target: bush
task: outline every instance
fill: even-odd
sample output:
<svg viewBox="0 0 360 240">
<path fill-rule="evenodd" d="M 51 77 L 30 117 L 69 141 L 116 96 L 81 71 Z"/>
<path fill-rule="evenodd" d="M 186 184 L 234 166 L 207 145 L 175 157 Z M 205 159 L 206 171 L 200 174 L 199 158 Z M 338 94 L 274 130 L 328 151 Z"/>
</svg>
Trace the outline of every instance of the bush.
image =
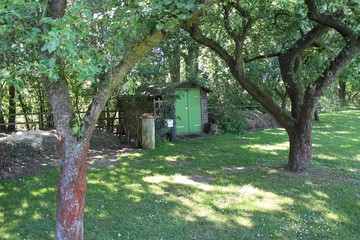
<svg viewBox="0 0 360 240">
<path fill-rule="evenodd" d="M 218 125 L 218 130 L 219 128 L 220 133 L 233 134 L 240 134 L 246 131 L 247 127 L 244 116 L 243 117 L 242 111 L 227 111 L 225 112 L 218 112 L 213 115 L 215 123 Z"/>
<path fill-rule="evenodd" d="M 217 124 L 219 129 L 220 133 L 231 134 L 240 134 L 248 130 L 256 130 L 270 128 L 275 128 L 280 126 L 274 118 L 269 114 L 263 112 L 259 110 L 252 110 L 229 109 L 221 111 L 216 111 L 212 112 L 209 116 L 209 121 Z"/>
</svg>

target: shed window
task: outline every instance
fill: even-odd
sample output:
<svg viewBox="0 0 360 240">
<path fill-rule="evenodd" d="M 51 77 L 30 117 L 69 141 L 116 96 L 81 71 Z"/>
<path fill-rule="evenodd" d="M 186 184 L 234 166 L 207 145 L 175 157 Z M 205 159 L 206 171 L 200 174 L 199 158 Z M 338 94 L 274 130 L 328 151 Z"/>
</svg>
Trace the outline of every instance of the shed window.
<svg viewBox="0 0 360 240">
<path fill-rule="evenodd" d="M 161 98 L 162 97 L 157 97 L 153 100 L 154 104 L 154 115 L 155 115 L 159 116 L 161 112 L 161 107 L 162 109 L 163 102 Z"/>
</svg>

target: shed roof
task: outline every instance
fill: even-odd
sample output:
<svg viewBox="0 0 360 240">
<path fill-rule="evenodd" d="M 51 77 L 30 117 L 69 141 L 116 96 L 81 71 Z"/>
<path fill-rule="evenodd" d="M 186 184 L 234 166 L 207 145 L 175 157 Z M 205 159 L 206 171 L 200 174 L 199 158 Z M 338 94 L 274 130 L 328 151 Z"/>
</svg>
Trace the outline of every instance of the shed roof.
<svg viewBox="0 0 360 240">
<path fill-rule="evenodd" d="M 197 83 L 185 81 L 186 82 L 179 82 L 160 84 L 155 84 L 143 86 L 137 88 L 136 92 L 142 95 L 150 96 L 151 97 L 155 97 L 164 95 L 166 93 L 174 91 L 177 89 L 182 88 L 199 88 L 207 92 L 211 92 L 211 90 Z"/>
</svg>

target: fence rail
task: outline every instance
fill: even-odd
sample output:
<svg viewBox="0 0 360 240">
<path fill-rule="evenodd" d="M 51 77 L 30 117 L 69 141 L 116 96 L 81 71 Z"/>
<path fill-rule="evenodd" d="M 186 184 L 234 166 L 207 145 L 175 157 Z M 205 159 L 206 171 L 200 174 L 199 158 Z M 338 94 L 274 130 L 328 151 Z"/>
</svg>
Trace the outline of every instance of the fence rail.
<svg viewBox="0 0 360 240">
<path fill-rule="evenodd" d="M 54 128 L 54 120 L 47 120 L 52 118 L 52 113 L 48 112 L 39 112 L 35 113 L 27 113 L 5 114 L 0 114 L 0 117 L 7 119 L 11 117 L 15 116 L 16 121 L 11 123 L 7 122 L 0 122 L 0 128 L 10 126 L 24 126 L 24 128 L 39 129 L 45 129 Z M 109 125 L 109 120 L 113 123 L 110 125 L 114 125 L 115 120 L 116 121 L 120 122 L 118 111 L 111 110 L 109 111 L 104 111 L 105 115 L 97 120 L 100 122 L 106 122 L 104 127 Z M 86 114 L 86 112 L 75 112 L 75 114 Z M 110 116 L 111 113 L 114 116 Z M 29 121 L 26 120 L 29 119 Z"/>
</svg>

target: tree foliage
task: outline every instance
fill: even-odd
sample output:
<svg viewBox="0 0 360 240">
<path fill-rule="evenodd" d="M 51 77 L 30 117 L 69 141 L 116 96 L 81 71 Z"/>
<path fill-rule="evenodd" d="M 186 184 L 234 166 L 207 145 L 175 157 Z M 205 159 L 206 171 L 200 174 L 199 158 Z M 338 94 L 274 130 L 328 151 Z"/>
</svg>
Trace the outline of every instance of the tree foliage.
<svg viewBox="0 0 360 240">
<path fill-rule="evenodd" d="M 332 83 L 340 73 L 358 54 L 360 50 L 358 10 L 358 3 L 351 1 L 344 1 L 341 5 L 319 1 L 306 0 L 305 4 L 301 1 L 253 1 L 255 2 L 229 0 L 216 4 L 205 13 L 202 19 L 185 28 L 195 40 L 217 53 L 223 60 L 233 76 L 239 83 L 257 101 L 272 114 L 279 123 L 287 130 L 290 140 L 289 169 L 295 171 L 303 169 L 311 162 L 312 146 L 311 132 L 313 115 L 320 97 L 328 86 Z M 272 78 L 269 68 L 272 64 L 279 67 L 282 82 L 291 103 L 290 115 L 276 103 L 275 94 L 271 94 L 271 85 L 267 82 L 279 79 L 278 77 Z M 277 56 L 277 62 L 269 59 Z"/>
<path fill-rule="evenodd" d="M 133 84 L 139 81 L 154 81 L 169 79 L 169 72 L 181 72 L 181 60 L 184 64 L 183 78 L 212 83 L 233 96 L 237 96 L 236 101 L 218 90 L 218 102 L 238 104 L 249 100 L 243 90 L 236 91 L 233 85 L 239 85 L 275 117 L 288 132 L 290 140 L 289 169 L 296 171 L 302 169 L 311 162 L 312 145 L 311 130 L 313 114 L 320 97 L 342 71 L 360 52 L 359 27 L 359 0 L 328 1 L 298 0 L 289 2 L 281 0 L 251 1 L 234 0 L 216 1 L 174 0 L 116 1 L 112 0 L 98 1 L 51 0 L 47 1 L 3 0 L 0 4 L 0 46 L 1 50 L 0 65 L 0 98 L 4 99 L 7 91 L 15 89 L 22 92 L 22 97 L 35 95 L 43 102 L 45 91 L 50 105 L 43 104 L 42 108 L 51 107 L 61 148 L 59 162 L 61 170 L 58 189 L 57 228 L 56 237 L 60 239 L 72 238 L 82 239 L 83 215 L 86 186 L 86 158 L 91 136 L 101 112 L 114 91 L 124 85 L 126 78 Z M 184 32 L 175 33 L 182 26 L 192 38 L 218 55 L 223 61 L 218 61 L 214 55 L 194 44 Z M 289 98 L 291 107 L 288 113 L 280 104 L 284 96 Z M 162 39 L 171 32 L 177 43 L 169 42 L 159 45 Z M 167 63 L 166 71 L 149 62 Z M 39 90 L 41 85 L 45 90 L 39 91 L 21 91 L 29 86 Z M 357 81 L 349 81 L 353 92 L 357 91 Z M 209 55 L 211 59 L 198 61 L 200 55 Z M 148 52 L 152 52 L 147 61 L 139 62 Z M 76 115 L 75 111 L 86 110 L 86 115 Z M 179 57 L 172 59 L 171 54 L 180 53 Z M 137 63 L 139 68 L 131 72 Z"/>
</svg>

